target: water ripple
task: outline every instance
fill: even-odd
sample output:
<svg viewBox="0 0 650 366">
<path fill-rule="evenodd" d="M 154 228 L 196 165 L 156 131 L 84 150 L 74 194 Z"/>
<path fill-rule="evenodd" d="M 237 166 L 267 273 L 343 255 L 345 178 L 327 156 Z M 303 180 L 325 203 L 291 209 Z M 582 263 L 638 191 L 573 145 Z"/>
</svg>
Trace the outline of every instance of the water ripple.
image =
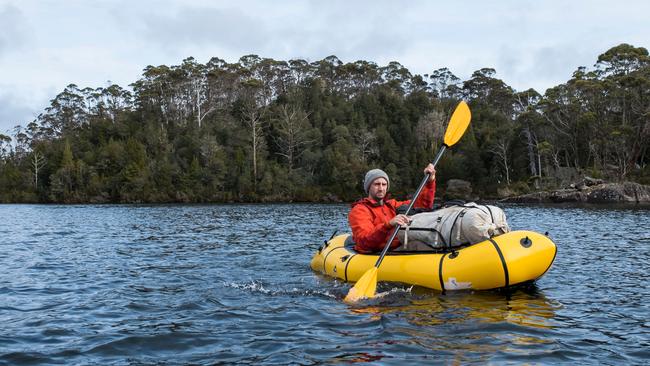
<svg viewBox="0 0 650 366">
<path fill-rule="evenodd" d="M 345 231 L 348 205 L 74 205 L 0 205 L 0 231 L 5 239 L 0 244 L 0 324 L 0 364 L 256 364 L 317 364 L 366 362 L 376 364 L 437 363 L 644 364 L 650 357 L 650 287 L 650 244 L 648 211 L 624 208 L 537 206 L 510 205 L 505 208 L 513 228 L 548 232 L 560 248 L 553 268 L 537 284 L 510 292 L 467 292 L 446 294 L 415 287 L 380 283 L 380 296 L 351 306 L 341 302 L 350 285 L 314 273 L 307 267 L 314 250 L 337 229 Z"/>
</svg>

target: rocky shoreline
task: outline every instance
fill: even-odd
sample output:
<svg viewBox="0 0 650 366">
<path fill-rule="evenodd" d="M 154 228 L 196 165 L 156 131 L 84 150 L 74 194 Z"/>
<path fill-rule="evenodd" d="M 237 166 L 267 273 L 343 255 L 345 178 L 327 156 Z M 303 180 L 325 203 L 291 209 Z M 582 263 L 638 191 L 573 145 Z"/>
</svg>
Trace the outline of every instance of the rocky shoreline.
<svg viewBox="0 0 650 366">
<path fill-rule="evenodd" d="M 459 200 L 467 202 L 488 201 L 506 203 L 570 203 L 639 205 L 650 206 L 650 185 L 645 185 L 633 182 L 627 182 L 614 183 L 589 177 L 584 178 L 561 189 L 542 191 L 518 195 L 513 189 L 506 187 L 499 189 L 497 197 L 482 197 L 474 191 L 471 182 L 459 179 L 451 179 L 446 182 L 445 188 L 441 190 L 436 198 L 436 202 L 440 203 L 448 201 Z M 329 203 L 341 203 L 346 202 L 335 195 L 327 194 L 318 202 Z"/>
<path fill-rule="evenodd" d="M 497 202 L 508 203 L 572 203 L 617 204 L 633 204 L 650 205 L 650 186 L 632 182 L 626 182 L 614 183 L 585 176 L 583 179 L 564 188 L 518 195 L 509 188 L 505 187 L 498 190 Z M 444 200 L 458 199 L 468 201 L 482 200 L 474 193 L 470 182 L 457 179 L 450 179 L 444 192 Z"/>
<path fill-rule="evenodd" d="M 585 177 L 582 181 L 572 184 L 566 188 L 550 191 L 542 191 L 511 197 L 504 198 L 499 202 L 514 203 L 565 203 L 569 202 L 580 203 L 619 203 L 642 204 L 650 203 L 650 186 L 632 182 L 612 183 L 607 183 L 599 179 Z"/>
</svg>

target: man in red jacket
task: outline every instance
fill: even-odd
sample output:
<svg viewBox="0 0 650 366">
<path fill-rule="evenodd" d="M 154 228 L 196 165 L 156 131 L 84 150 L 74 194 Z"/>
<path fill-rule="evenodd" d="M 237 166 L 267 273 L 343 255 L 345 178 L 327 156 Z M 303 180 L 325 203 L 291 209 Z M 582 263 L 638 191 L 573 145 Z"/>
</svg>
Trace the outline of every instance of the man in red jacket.
<svg viewBox="0 0 650 366">
<path fill-rule="evenodd" d="M 363 253 L 369 253 L 381 251 L 392 233 L 396 225 L 402 226 L 409 224 L 409 218 L 402 214 L 396 215 L 396 209 L 400 206 L 409 204 L 411 200 L 401 201 L 386 198 L 390 183 L 387 173 L 379 169 L 374 169 L 367 172 L 364 181 L 364 188 L 368 196 L 353 203 L 348 217 L 353 239 L 356 244 L 354 249 Z M 429 164 L 424 170 L 425 175 L 430 173 L 430 177 L 413 207 L 422 208 L 432 208 L 436 188 L 435 179 L 436 171 L 433 165 Z M 391 249 L 396 249 L 400 244 L 396 237 L 391 244 Z"/>
</svg>

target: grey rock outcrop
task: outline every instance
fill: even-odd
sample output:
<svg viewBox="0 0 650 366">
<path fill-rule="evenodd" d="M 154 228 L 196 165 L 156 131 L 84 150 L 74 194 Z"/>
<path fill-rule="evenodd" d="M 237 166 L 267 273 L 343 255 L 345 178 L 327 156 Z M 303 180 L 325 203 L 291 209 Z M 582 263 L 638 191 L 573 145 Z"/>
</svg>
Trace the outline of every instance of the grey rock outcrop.
<svg viewBox="0 0 650 366">
<path fill-rule="evenodd" d="M 650 186 L 640 184 L 631 182 L 625 182 L 623 183 L 607 183 L 589 187 L 583 191 L 586 193 L 586 202 L 592 202 L 596 203 L 601 202 L 621 202 L 644 203 L 650 203 Z"/>
<path fill-rule="evenodd" d="M 474 199 L 472 192 L 472 186 L 470 182 L 464 180 L 458 179 L 451 179 L 447 181 L 447 186 L 445 192 L 445 197 L 448 199 L 460 199 L 468 201 Z"/>
<path fill-rule="evenodd" d="M 548 192 L 537 192 L 520 196 L 507 198 L 501 201 L 508 202 L 534 203 L 551 202 L 559 203 L 564 202 L 605 203 L 650 203 L 650 186 L 640 184 L 631 182 L 615 183 L 605 183 L 601 180 L 585 180 L 571 185 L 567 188 Z"/>
<path fill-rule="evenodd" d="M 326 193 L 325 195 L 321 197 L 321 202 L 332 203 L 339 203 L 343 202 L 337 195 L 330 193 Z"/>
</svg>

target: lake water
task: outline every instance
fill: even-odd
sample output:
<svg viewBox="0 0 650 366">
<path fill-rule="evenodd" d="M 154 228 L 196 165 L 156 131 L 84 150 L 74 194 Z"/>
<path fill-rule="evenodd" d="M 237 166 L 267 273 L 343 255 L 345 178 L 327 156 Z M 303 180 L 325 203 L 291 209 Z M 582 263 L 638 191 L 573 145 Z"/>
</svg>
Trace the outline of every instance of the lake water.
<svg viewBox="0 0 650 366">
<path fill-rule="evenodd" d="M 468 364 L 472 363 L 595 364 L 648 364 L 650 360 L 650 213 L 648 209 L 503 205 L 513 228 L 548 232 L 559 248 L 553 268 L 533 286 L 510 292 L 466 292 L 445 294 L 421 288 L 380 284 L 383 296 L 351 307 L 342 301 L 350 285 L 313 273 L 308 264 L 316 248 L 336 230 L 346 231 L 348 205 L 218 205 L 120 206 L 0 205 L 0 364 L 13 365 L 43 364 L 159 365 L 194 364 L 326 364 L 367 362 L 373 364 Z"/>
</svg>

